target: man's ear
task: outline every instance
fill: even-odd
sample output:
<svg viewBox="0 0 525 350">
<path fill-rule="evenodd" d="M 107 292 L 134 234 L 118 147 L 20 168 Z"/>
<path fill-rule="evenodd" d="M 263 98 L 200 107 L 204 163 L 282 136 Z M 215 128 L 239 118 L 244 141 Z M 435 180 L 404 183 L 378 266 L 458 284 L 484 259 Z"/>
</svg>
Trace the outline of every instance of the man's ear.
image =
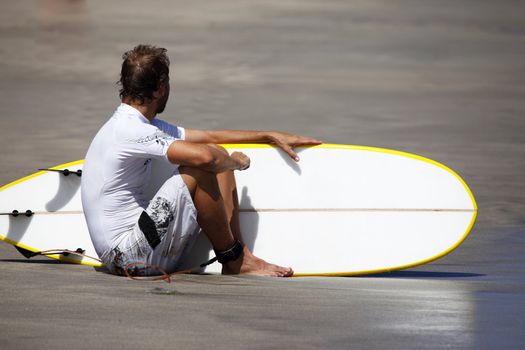
<svg viewBox="0 0 525 350">
<path fill-rule="evenodd" d="M 159 88 L 155 91 L 153 93 L 153 97 L 154 99 L 158 99 L 165 95 L 167 92 L 167 84 L 161 84 Z"/>
<path fill-rule="evenodd" d="M 153 99 L 159 99 L 162 95 L 163 91 L 163 87 L 162 85 L 155 91 L 154 91 L 152 95 L 153 95 Z"/>
</svg>

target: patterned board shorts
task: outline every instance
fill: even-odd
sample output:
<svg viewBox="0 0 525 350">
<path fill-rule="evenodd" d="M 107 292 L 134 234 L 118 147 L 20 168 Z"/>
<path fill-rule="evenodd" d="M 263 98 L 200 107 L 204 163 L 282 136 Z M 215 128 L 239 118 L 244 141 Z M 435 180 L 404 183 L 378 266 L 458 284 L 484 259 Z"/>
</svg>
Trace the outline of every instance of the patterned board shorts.
<svg viewBox="0 0 525 350">
<path fill-rule="evenodd" d="M 155 195 L 146 209 L 140 216 L 136 224 L 117 245 L 103 254 L 102 259 L 111 273 L 123 275 L 126 268 L 131 275 L 140 276 L 148 276 L 174 272 L 179 261 L 181 261 L 191 248 L 201 230 L 197 222 L 197 212 L 190 194 L 180 174 L 176 171 L 163 185 Z"/>
</svg>

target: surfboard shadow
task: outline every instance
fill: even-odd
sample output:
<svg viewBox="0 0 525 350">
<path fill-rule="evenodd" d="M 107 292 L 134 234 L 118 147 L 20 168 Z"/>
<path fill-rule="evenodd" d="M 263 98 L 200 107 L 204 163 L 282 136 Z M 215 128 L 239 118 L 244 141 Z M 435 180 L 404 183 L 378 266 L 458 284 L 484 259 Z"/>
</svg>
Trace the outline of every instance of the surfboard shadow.
<svg viewBox="0 0 525 350">
<path fill-rule="evenodd" d="M 6 238 L 7 238 L 18 243 L 22 238 L 26 232 L 33 218 L 33 216 L 28 217 L 22 214 L 16 217 L 12 216 L 9 216 L 9 226 L 7 232 Z"/>
<path fill-rule="evenodd" d="M 406 271 L 396 271 L 388 273 L 373 274 L 369 275 L 361 276 L 355 276 L 361 278 L 404 278 L 408 279 L 429 278 L 463 278 L 482 277 L 486 275 L 477 273 L 455 272 L 428 271 L 412 271 L 408 270 Z"/>
<path fill-rule="evenodd" d="M 65 176 L 58 173 L 55 175 L 59 176 L 59 185 L 56 193 L 54 197 L 48 202 L 47 202 L 45 207 L 47 211 L 53 212 L 61 209 L 74 197 L 78 190 L 80 186 L 80 177 L 73 175 Z"/>
<path fill-rule="evenodd" d="M 0 259 L 0 262 L 20 263 L 31 264 L 63 264 L 64 262 L 58 260 L 48 259 Z"/>
</svg>

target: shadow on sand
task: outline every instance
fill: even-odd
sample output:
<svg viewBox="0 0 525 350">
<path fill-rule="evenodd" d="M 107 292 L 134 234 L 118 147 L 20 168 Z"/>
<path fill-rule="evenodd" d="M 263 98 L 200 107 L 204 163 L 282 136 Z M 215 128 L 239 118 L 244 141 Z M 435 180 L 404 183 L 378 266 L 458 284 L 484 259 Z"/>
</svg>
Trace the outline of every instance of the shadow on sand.
<svg viewBox="0 0 525 350">
<path fill-rule="evenodd" d="M 23 259 L 0 259 L 0 262 L 22 263 L 39 264 L 68 264 L 67 262 L 51 259 L 25 259 L 21 258 Z"/>
<path fill-rule="evenodd" d="M 379 277 L 384 278 L 466 278 L 479 277 L 486 276 L 483 274 L 473 273 L 457 272 L 421 271 L 393 271 L 395 272 L 375 274 L 363 276 L 355 276 L 361 278 L 375 278 Z"/>
</svg>

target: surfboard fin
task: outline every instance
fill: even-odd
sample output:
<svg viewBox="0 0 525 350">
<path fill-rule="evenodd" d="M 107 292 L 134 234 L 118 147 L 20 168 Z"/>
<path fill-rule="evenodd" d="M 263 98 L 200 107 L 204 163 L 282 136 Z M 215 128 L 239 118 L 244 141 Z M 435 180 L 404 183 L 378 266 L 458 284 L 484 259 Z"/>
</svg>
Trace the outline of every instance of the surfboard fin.
<svg viewBox="0 0 525 350">
<path fill-rule="evenodd" d="M 71 174 L 74 174 L 80 177 L 81 177 L 82 173 L 82 170 L 78 169 L 80 170 L 73 171 L 68 169 L 39 169 L 37 170 L 44 171 L 51 171 L 58 172 L 65 176 L 67 176 Z"/>
<path fill-rule="evenodd" d="M 16 246 L 14 246 L 22 255 L 28 259 L 33 257 L 37 255 L 39 254 L 37 253 L 35 253 L 26 249 Z"/>
<path fill-rule="evenodd" d="M 43 256 L 60 254 L 66 257 L 72 254 L 83 256 L 85 252 L 85 250 L 81 248 L 77 248 L 75 251 L 71 251 L 66 249 L 62 250 L 50 250 L 34 252 L 17 246 L 14 246 L 22 255 L 28 259 L 29 259 L 38 255 L 43 255 Z"/>
</svg>

